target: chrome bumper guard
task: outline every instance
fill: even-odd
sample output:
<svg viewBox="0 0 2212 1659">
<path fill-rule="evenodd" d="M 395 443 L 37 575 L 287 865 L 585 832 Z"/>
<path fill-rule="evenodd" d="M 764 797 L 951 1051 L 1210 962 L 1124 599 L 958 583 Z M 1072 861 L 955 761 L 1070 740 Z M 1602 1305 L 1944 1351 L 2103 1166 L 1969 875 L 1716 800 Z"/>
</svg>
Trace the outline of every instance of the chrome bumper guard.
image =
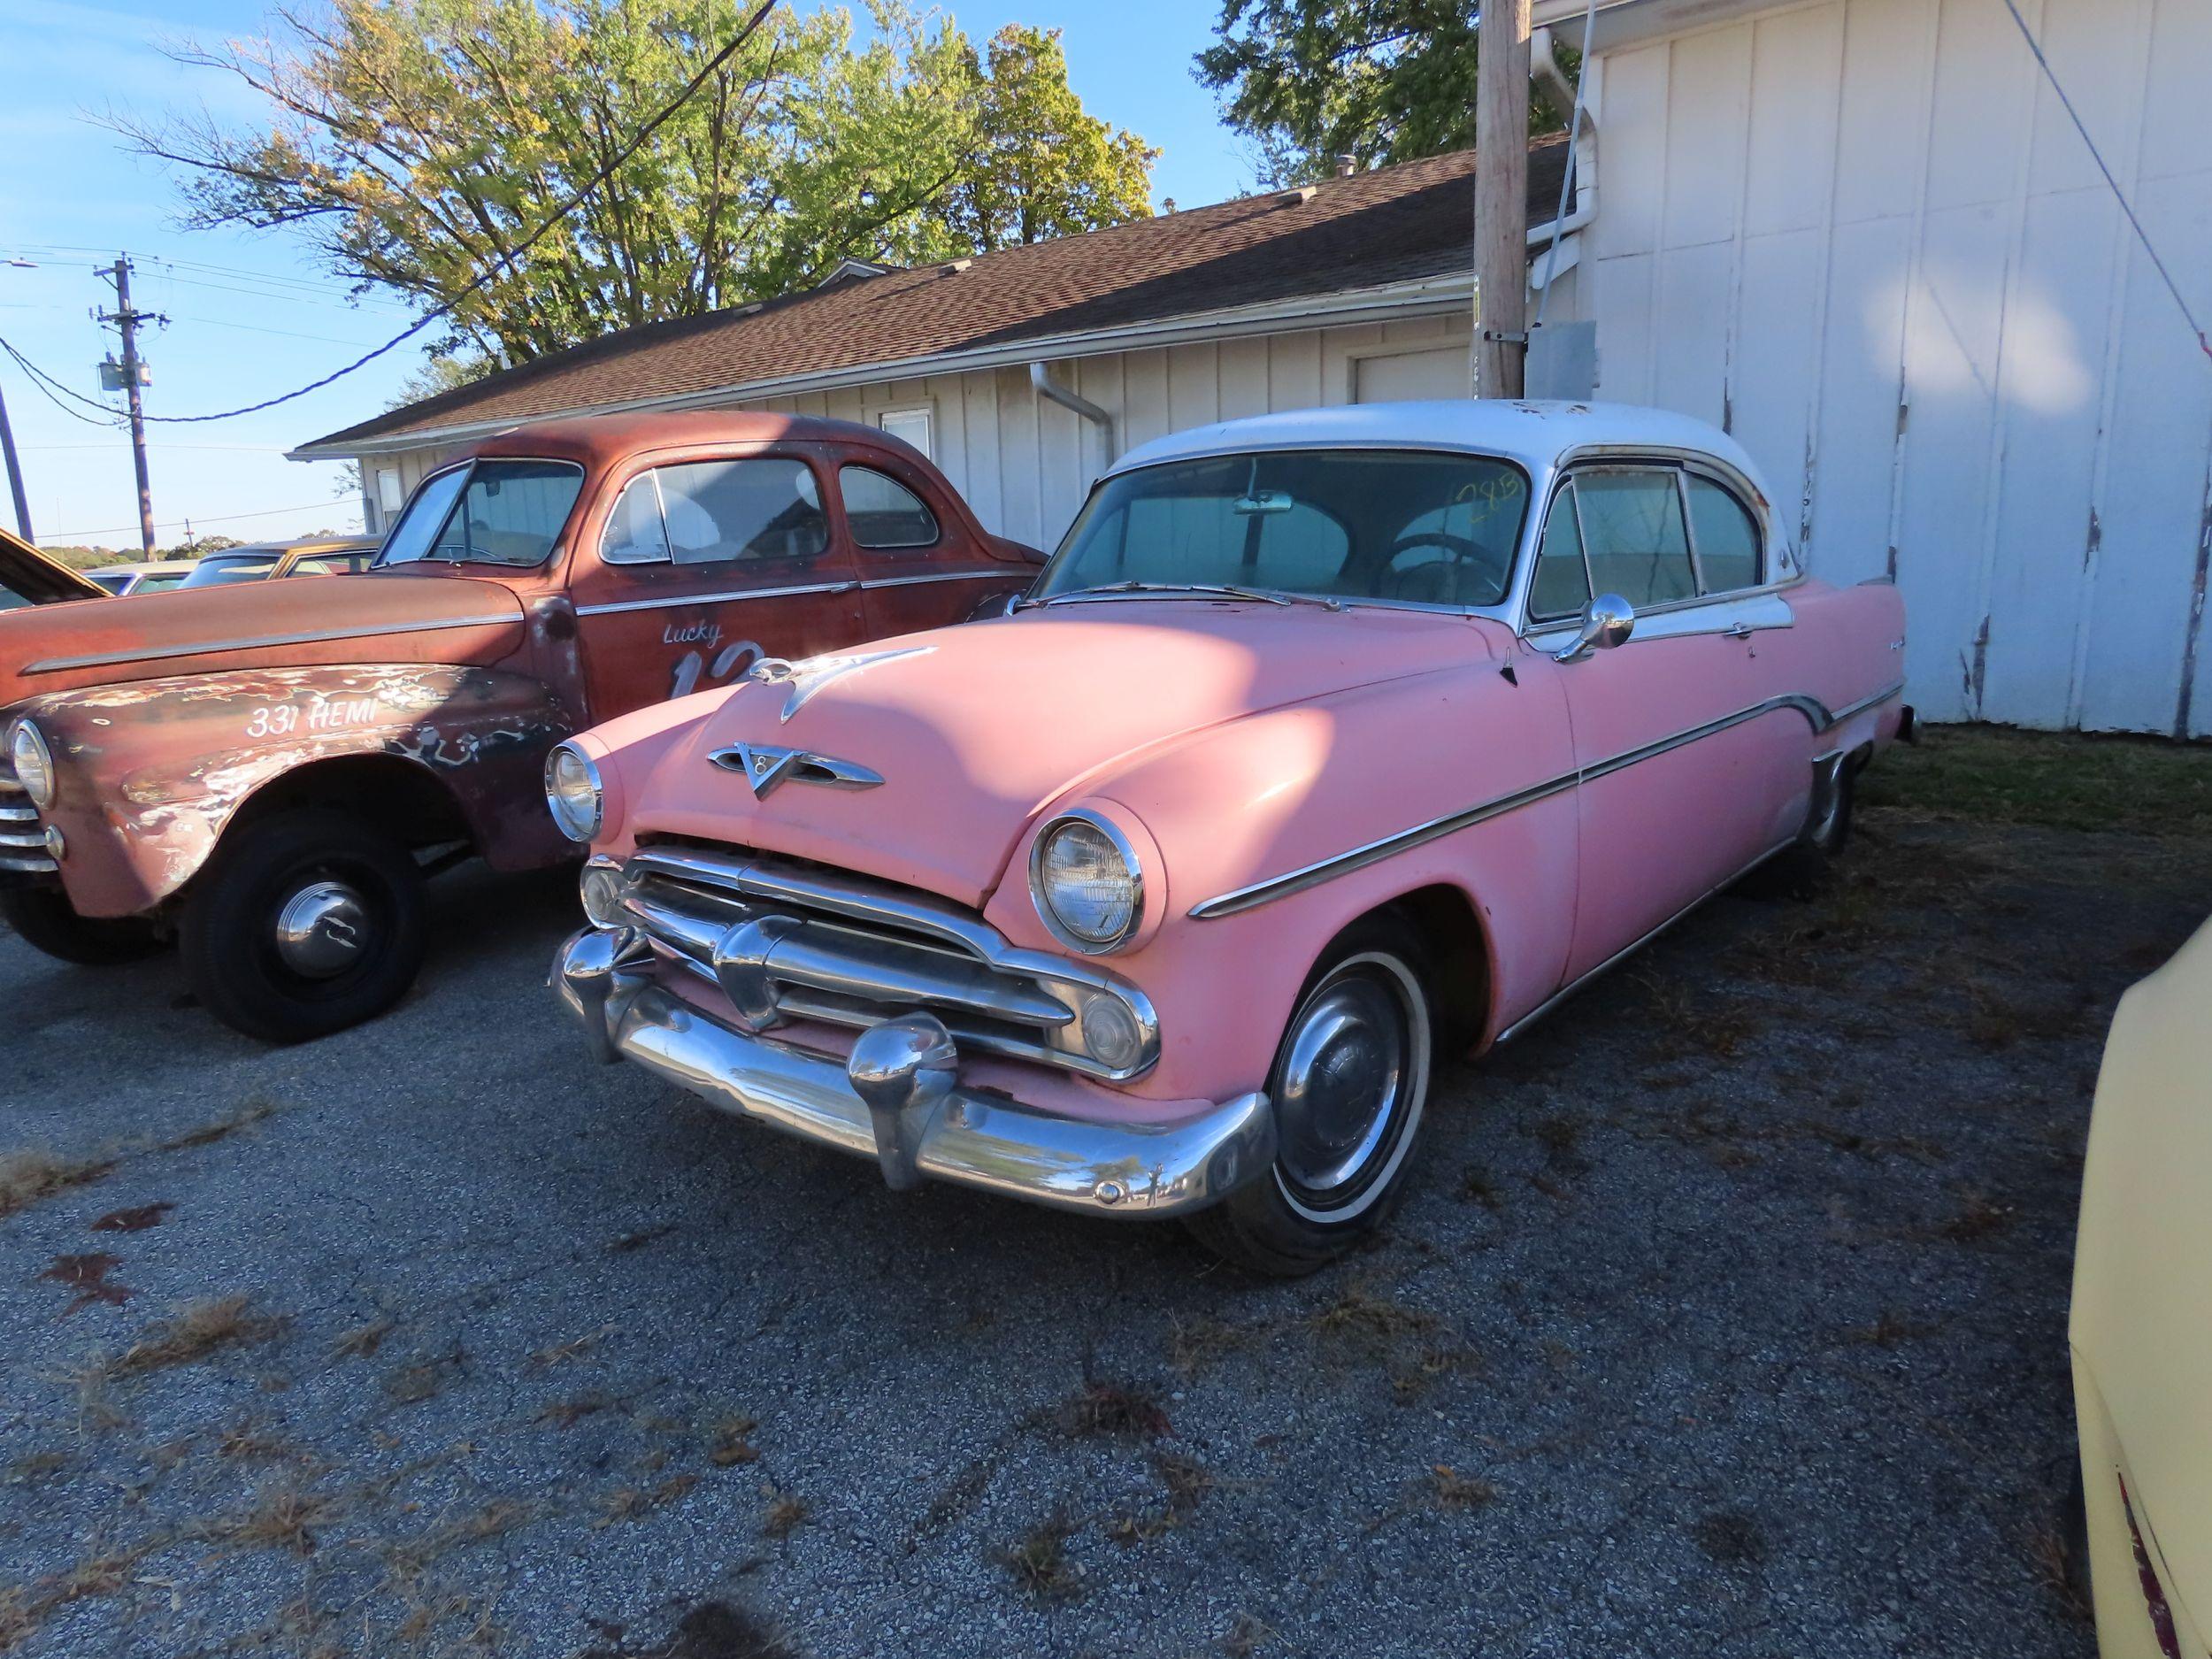
<svg viewBox="0 0 2212 1659">
<path fill-rule="evenodd" d="M 1265 1094 L 1247 1094 L 1170 1124 L 1116 1124 L 1070 1118 L 960 1085 L 958 1046 L 941 1021 L 924 1011 L 895 1015 L 866 1027 L 844 1058 L 723 1023 L 657 984 L 662 960 L 637 929 L 591 927 L 571 938 L 555 963 L 554 983 L 601 1061 L 632 1060 L 733 1115 L 754 1118 L 797 1136 L 876 1159 L 890 1188 L 905 1191 L 933 1179 L 1097 1215 L 1158 1217 L 1201 1209 L 1270 1169 L 1275 1155 L 1274 1119 Z"/>
<path fill-rule="evenodd" d="M 58 866 L 48 850 L 45 832 L 38 813 L 5 760 L 0 757 L 0 872 L 31 874 L 57 872 Z"/>
</svg>

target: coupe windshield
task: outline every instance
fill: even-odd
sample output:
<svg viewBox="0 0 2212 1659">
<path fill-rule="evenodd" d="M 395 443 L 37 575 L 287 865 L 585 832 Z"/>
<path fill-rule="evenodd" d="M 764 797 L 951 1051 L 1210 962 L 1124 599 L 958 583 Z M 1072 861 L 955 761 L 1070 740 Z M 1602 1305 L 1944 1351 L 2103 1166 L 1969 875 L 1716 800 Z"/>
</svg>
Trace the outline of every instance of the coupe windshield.
<svg viewBox="0 0 2212 1659">
<path fill-rule="evenodd" d="M 583 470 L 573 463 L 549 460 L 487 459 L 434 475 L 419 488 L 383 545 L 377 564 L 388 566 L 425 559 L 528 567 L 541 564 L 551 550 L 583 486 Z"/>
<path fill-rule="evenodd" d="M 1528 498 L 1528 482 L 1517 466 L 1492 457 L 1432 452 L 1367 450 L 1297 450 L 1214 457 L 1144 468 L 1111 478 L 1094 491 L 1033 592 L 1036 600 L 1104 589 L 1241 589 L 1347 601 L 1366 600 L 1462 607 L 1495 605 L 1505 596 Z"/>
</svg>

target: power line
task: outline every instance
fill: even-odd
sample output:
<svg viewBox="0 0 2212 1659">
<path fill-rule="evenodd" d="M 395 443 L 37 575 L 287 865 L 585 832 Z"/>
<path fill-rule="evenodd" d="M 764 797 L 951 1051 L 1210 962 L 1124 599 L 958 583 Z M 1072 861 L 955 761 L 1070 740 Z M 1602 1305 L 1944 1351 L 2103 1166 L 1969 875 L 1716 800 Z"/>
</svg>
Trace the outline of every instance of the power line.
<svg viewBox="0 0 2212 1659">
<path fill-rule="evenodd" d="M 552 230 L 639 150 L 754 34 L 773 9 L 778 0 L 763 0 L 741 29 L 584 185 L 574 192 L 510 251 L 496 255 L 496 264 L 388 341 L 332 373 L 292 391 L 235 409 L 196 416 L 147 416 L 164 424 L 196 424 L 243 416 L 290 402 L 331 384 L 393 350 L 489 284 Z"/>
<path fill-rule="evenodd" d="M 2212 359 L 2212 342 L 2148 235 L 2135 210 L 2090 133 L 2014 0 L 2003 2 L 2047 81 L 2075 127 L 2144 250 L 2174 300 L 2206 356 Z"/>
<path fill-rule="evenodd" d="M 157 521 L 156 528 L 173 528 L 194 523 L 226 522 L 297 512 L 325 511 L 338 503 L 334 498 L 301 506 L 215 515 L 196 515 L 173 521 Z M 64 533 L 50 533 L 39 538 L 43 541 L 53 542 L 77 537 L 125 533 L 141 527 L 134 525 L 78 530 Z"/>
<path fill-rule="evenodd" d="M 112 427 L 117 425 L 117 413 L 106 405 L 85 397 L 63 385 L 32 363 L 4 337 L 0 337 L 0 348 L 30 376 L 35 388 L 60 411 L 73 419 L 92 425 Z M 105 420 L 96 419 L 79 411 L 56 396 L 57 391 L 104 411 L 111 418 Z"/>
</svg>

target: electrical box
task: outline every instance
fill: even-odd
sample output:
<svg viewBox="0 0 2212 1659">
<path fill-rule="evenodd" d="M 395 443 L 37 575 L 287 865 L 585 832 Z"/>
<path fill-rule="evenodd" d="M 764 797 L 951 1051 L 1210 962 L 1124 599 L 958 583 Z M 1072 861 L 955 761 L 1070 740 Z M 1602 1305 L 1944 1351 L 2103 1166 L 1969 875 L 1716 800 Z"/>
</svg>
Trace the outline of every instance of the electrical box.
<svg viewBox="0 0 2212 1659">
<path fill-rule="evenodd" d="M 97 365 L 101 389 L 108 393 L 127 389 L 123 365 L 111 356 Z M 138 365 L 137 379 L 141 387 L 151 385 L 150 367 L 142 360 Z"/>
</svg>

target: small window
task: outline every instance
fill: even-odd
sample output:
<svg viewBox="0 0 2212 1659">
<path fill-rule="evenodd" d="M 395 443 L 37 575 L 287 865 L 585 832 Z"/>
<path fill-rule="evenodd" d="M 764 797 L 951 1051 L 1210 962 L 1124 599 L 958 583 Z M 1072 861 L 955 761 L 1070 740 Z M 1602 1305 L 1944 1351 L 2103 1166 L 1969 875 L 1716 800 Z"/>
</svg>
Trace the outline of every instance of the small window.
<svg viewBox="0 0 2212 1659">
<path fill-rule="evenodd" d="M 855 543 L 864 549 L 886 549 L 933 546 L 940 539 L 939 525 L 926 504 L 902 483 L 873 468 L 851 464 L 841 469 L 840 480 L 848 520 Z"/>
<path fill-rule="evenodd" d="M 685 565 L 769 559 L 806 559 L 818 556 L 828 545 L 827 524 L 813 473 L 806 463 L 778 457 L 687 464 L 661 468 L 634 480 L 618 502 L 603 538 L 602 557 L 611 564 L 669 561 Z"/>
<path fill-rule="evenodd" d="M 883 432 L 909 444 L 926 457 L 933 458 L 933 419 L 932 409 L 926 407 L 902 410 L 885 411 L 877 417 L 877 425 Z"/>
<path fill-rule="evenodd" d="M 1759 583 L 1758 534 L 1755 519 L 1733 494 L 1711 480 L 1693 474 L 1686 478 L 1692 526 L 1704 592 L 1713 594 L 1754 587 Z"/>
<path fill-rule="evenodd" d="M 1617 594 L 1639 609 L 1695 597 L 1696 589 L 1675 474 L 1671 468 L 1590 472 L 1577 475 L 1576 494 L 1590 582 L 1594 592 Z"/>
<path fill-rule="evenodd" d="M 664 528 L 655 473 L 649 472 L 634 479 L 626 488 L 611 512 L 602 536 L 601 557 L 604 563 L 620 565 L 669 561 L 671 557 Z"/>
<path fill-rule="evenodd" d="M 1555 495 L 1540 548 L 1530 604 L 1531 616 L 1540 619 L 1578 616 L 1590 597 L 1589 578 L 1577 517 L 1574 488 L 1571 483 Z"/>
</svg>

